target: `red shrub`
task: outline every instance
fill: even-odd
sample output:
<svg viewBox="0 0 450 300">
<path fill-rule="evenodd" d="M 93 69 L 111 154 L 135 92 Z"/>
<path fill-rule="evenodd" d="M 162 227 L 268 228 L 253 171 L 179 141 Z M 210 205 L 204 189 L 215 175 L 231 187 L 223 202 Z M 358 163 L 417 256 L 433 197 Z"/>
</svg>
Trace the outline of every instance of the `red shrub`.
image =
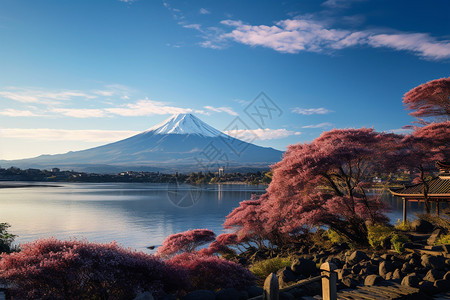
<svg viewBox="0 0 450 300">
<path fill-rule="evenodd" d="M 206 229 L 195 229 L 171 235 L 165 239 L 161 247 L 158 248 L 157 255 L 163 257 L 167 257 L 184 252 L 193 252 L 198 247 L 204 244 L 211 242 L 215 240 L 215 235 L 213 231 Z"/>
<path fill-rule="evenodd" d="M 213 290 L 221 288 L 235 288 L 241 290 L 246 288 L 254 284 L 254 277 L 250 271 L 239 264 L 213 256 L 204 256 L 199 254 L 187 253 L 183 253 L 172 258 L 167 262 L 178 268 L 182 268 L 187 270 L 191 285 L 193 290 L 200 289 L 209 289 Z"/>
<path fill-rule="evenodd" d="M 133 299 L 138 292 L 148 290 L 157 295 L 186 288 L 185 272 L 172 265 L 168 265 L 154 256 L 121 248 L 115 242 L 108 244 L 101 244 L 78 241 L 60 241 L 52 238 L 38 240 L 24 245 L 21 252 L 4 255 L 0 261 L 0 281 L 8 284 L 13 288 L 12 294 L 19 299 Z"/>
</svg>

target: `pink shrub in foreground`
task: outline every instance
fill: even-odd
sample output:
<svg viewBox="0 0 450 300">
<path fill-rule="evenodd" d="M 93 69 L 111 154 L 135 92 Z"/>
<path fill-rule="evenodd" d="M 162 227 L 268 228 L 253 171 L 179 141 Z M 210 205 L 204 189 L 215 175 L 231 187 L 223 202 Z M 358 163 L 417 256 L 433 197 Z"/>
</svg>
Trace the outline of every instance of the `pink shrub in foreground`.
<svg viewBox="0 0 450 300">
<path fill-rule="evenodd" d="M 167 257 L 178 254 L 184 252 L 192 252 L 198 247 L 207 243 L 211 242 L 215 240 L 215 235 L 213 231 L 206 229 L 195 229 L 171 235 L 165 239 L 161 247 L 158 248 L 156 255 L 163 257 Z"/>
<path fill-rule="evenodd" d="M 195 253 L 184 253 L 173 257 L 167 262 L 177 268 L 181 268 L 187 270 L 191 285 L 193 290 L 200 289 L 209 289 L 213 290 L 221 288 L 234 288 L 242 290 L 254 284 L 254 277 L 250 271 L 239 264 L 213 256 L 205 256 Z"/>
<path fill-rule="evenodd" d="M 51 238 L 39 240 L 23 245 L 21 252 L 3 255 L 0 261 L 0 281 L 8 284 L 13 288 L 12 293 L 15 299 L 133 299 L 139 291 L 148 290 L 157 295 L 186 288 L 185 272 L 174 265 L 168 265 L 154 256 L 121 248 L 115 242 L 108 244 L 91 243 L 80 241 L 62 241 Z"/>
</svg>

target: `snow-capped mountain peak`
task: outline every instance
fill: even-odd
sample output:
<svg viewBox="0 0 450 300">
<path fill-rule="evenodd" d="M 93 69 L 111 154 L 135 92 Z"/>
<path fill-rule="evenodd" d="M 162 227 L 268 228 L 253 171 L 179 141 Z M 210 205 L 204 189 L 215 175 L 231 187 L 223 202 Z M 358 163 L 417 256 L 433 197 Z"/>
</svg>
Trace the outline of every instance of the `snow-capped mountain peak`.
<svg viewBox="0 0 450 300">
<path fill-rule="evenodd" d="M 217 137 L 223 134 L 220 131 L 210 126 L 198 118 L 191 114 L 187 113 L 188 114 L 177 114 L 147 130 L 147 132 L 152 132 L 155 134 L 192 134 L 204 136 L 209 137 Z"/>
</svg>

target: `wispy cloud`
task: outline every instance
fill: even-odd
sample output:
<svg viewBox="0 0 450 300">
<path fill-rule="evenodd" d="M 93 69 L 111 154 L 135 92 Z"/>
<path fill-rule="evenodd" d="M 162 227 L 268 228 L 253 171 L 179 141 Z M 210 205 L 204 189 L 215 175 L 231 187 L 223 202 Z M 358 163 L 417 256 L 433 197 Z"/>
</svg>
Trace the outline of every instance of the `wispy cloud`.
<svg viewBox="0 0 450 300">
<path fill-rule="evenodd" d="M 300 114 L 303 115 L 323 114 L 327 114 L 332 112 L 334 112 L 325 108 L 307 108 L 309 109 L 297 107 L 290 110 L 294 113 Z"/>
<path fill-rule="evenodd" d="M 2 115 L 12 117 L 32 117 L 39 116 L 39 115 L 29 110 L 22 110 L 10 109 L 6 109 L 1 111 L 0 110 L 0 115 Z"/>
<path fill-rule="evenodd" d="M 96 142 L 111 142 L 126 138 L 139 133 L 139 131 L 124 131 L 102 130 L 74 130 L 52 129 L 45 128 L 39 129 L 7 128 L 5 129 L 0 129 L 0 137 L 3 138 L 30 139 L 34 140 L 53 141 L 62 141 L 60 140 L 71 141 Z"/>
<path fill-rule="evenodd" d="M 52 112 L 55 112 L 63 115 L 66 116 L 77 118 L 96 118 L 105 117 L 106 115 L 105 111 L 101 109 L 86 109 L 66 108 L 54 108 L 56 109 L 51 109 Z"/>
<path fill-rule="evenodd" d="M 140 116 L 163 115 L 167 114 L 190 113 L 194 112 L 197 113 L 205 113 L 200 110 L 196 110 L 188 108 L 184 108 L 167 105 L 162 102 L 154 101 L 147 99 L 141 100 L 135 103 L 131 103 L 127 104 L 122 107 L 112 108 L 107 108 L 103 110 L 108 113 L 121 116 L 128 116 L 126 117 L 135 116 Z"/>
<path fill-rule="evenodd" d="M 323 1 L 322 5 L 330 8 L 345 8 L 349 7 L 352 3 L 367 1 L 365 0 L 328 0 L 324 2 Z"/>
<path fill-rule="evenodd" d="M 204 8 L 200 8 L 199 13 L 204 15 L 212 13 L 208 10 L 209 9 Z"/>
<path fill-rule="evenodd" d="M 252 130 L 248 129 L 233 130 L 225 131 L 224 133 L 242 140 L 250 140 L 254 139 L 263 140 L 282 139 L 294 135 L 300 135 L 302 132 L 288 130 L 284 129 L 271 129 L 267 128 L 263 129 L 259 128 L 261 129 L 256 129 Z"/>
<path fill-rule="evenodd" d="M 450 58 L 450 42 L 446 40 L 440 40 L 425 33 L 391 32 L 381 32 L 377 30 L 365 30 L 359 31 L 333 28 L 322 22 L 305 17 L 299 17 L 279 21 L 272 25 L 249 25 L 239 20 L 224 20 L 220 23 L 233 28 L 232 31 L 214 35 L 204 36 L 205 40 L 201 45 L 212 48 L 222 48 L 225 41 L 230 40 L 250 46 L 260 46 L 270 48 L 278 52 L 296 54 L 303 51 L 329 53 L 342 49 L 357 46 L 384 47 L 399 51 L 407 51 L 424 58 L 437 60 Z M 334 3 L 344 3 L 341 1 L 330 1 Z"/>
<path fill-rule="evenodd" d="M 328 122 L 324 122 L 324 123 L 315 124 L 311 125 L 307 125 L 301 127 L 307 129 L 324 128 L 328 128 L 333 126 L 333 124 Z"/>
<path fill-rule="evenodd" d="M 8 87 L 0 91 L 0 97 L 6 98 L 12 100 L 23 103 L 33 103 L 52 104 L 63 101 L 67 101 L 72 99 L 76 97 L 80 97 L 88 99 L 93 99 L 98 96 L 80 91 L 74 90 L 50 91 L 46 91 L 41 89 L 31 88 L 24 88 Z"/>
<path fill-rule="evenodd" d="M 410 134 L 415 130 L 411 128 L 400 128 L 396 129 L 386 130 L 385 132 L 398 134 L 405 135 Z"/>
<path fill-rule="evenodd" d="M 233 108 L 227 107 L 218 107 L 208 106 L 204 106 L 204 108 L 210 110 L 210 111 L 219 112 L 224 112 L 229 114 L 233 116 L 237 116 L 239 114 L 232 109 Z"/>
</svg>

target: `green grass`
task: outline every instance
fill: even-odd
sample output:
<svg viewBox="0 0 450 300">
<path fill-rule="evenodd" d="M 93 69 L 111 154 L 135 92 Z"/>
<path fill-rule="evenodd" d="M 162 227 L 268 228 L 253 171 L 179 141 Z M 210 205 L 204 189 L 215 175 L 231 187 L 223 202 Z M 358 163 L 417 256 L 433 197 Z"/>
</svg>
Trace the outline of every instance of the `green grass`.
<svg viewBox="0 0 450 300">
<path fill-rule="evenodd" d="M 291 266 L 291 260 L 288 258 L 276 257 L 269 259 L 263 260 L 255 263 L 250 266 L 250 270 L 257 278 L 257 284 L 261 286 L 263 285 L 266 278 L 272 273 L 276 273 L 280 269 L 287 266 Z"/>
</svg>

